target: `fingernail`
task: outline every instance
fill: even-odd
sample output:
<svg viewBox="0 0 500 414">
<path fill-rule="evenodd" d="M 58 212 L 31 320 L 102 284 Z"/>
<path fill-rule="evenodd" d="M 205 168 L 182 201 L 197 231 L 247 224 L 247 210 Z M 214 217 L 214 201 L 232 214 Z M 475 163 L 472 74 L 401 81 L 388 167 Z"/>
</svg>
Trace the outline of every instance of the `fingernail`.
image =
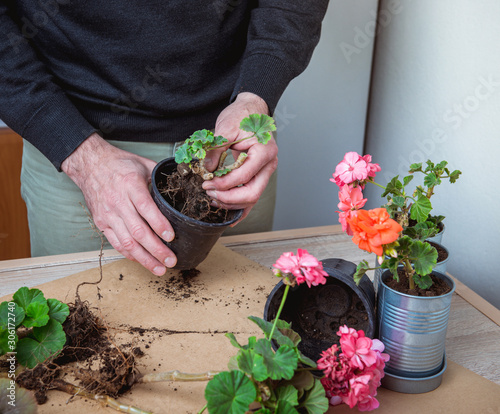
<svg viewBox="0 0 500 414">
<path fill-rule="evenodd" d="M 176 259 L 172 257 L 167 257 L 164 262 L 167 267 L 170 268 L 176 265 Z"/>
<path fill-rule="evenodd" d="M 161 236 L 165 241 L 169 242 L 173 240 L 174 238 L 174 233 L 169 231 L 164 231 Z"/>
<path fill-rule="evenodd" d="M 209 181 L 205 181 L 205 182 L 202 187 L 203 187 L 203 189 L 207 191 L 211 191 L 215 190 L 215 187 L 213 185 L 207 184 L 205 184 Z"/>
<path fill-rule="evenodd" d="M 210 198 L 217 199 L 217 196 L 216 191 L 210 190 L 212 191 L 207 191 L 207 194 Z"/>
<path fill-rule="evenodd" d="M 158 266 L 154 268 L 153 271 L 154 274 L 159 276 L 163 275 L 166 271 L 165 267 L 161 266 Z"/>
</svg>

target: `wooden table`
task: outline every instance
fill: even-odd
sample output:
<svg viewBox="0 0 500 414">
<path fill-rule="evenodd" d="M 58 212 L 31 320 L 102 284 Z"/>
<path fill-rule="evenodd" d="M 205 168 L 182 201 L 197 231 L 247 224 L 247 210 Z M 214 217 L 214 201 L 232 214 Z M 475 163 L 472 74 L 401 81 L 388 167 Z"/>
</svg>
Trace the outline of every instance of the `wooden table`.
<svg viewBox="0 0 500 414">
<path fill-rule="evenodd" d="M 456 292 L 453 296 L 446 346 L 447 358 L 500 385 L 500 310 L 491 305 L 455 278 Z M 360 250 L 341 230 L 339 225 L 223 237 L 219 241 L 234 251 L 266 267 L 271 267 L 279 256 L 286 251 L 295 251 L 299 248 L 306 249 L 319 259 L 337 257 L 357 263 L 365 258 L 373 262 L 374 257 Z M 83 253 L 4 261 L 0 262 L 0 297 L 14 292 L 21 286 L 31 287 L 99 266 L 99 252 L 87 252 Z M 103 265 L 124 258 L 115 250 L 106 250 L 102 259 Z"/>
</svg>

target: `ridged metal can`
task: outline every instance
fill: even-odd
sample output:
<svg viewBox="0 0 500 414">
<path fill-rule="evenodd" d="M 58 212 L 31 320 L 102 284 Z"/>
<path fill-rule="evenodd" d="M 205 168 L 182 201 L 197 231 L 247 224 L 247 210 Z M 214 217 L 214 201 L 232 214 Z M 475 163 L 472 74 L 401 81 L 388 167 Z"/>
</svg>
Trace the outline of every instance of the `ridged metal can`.
<svg viewBox="0 0 500 414">
<path fill-rule="evenodd" d="M 389 271 L 385 271 L 379 279 L 377 315 L 379 338 L 385 345 L 385 350 L 390 356 L 390 360 L 386 364 L 386 372 L 403 377 L 421 378 L 431 376 L 437 373 L 442 369 L 445 352 L 445 342 L 452 296 L 455 289 L 455 283 L 450 277 L 438 272 L 433 272 L 433 275 L 443 280 L 450 286 L 451 290 L 444 295 L 431 297 L 423 296 L 414 296 L 398 292 L 388 287 L 384 282 L 393 276 Z"/>
</svg>

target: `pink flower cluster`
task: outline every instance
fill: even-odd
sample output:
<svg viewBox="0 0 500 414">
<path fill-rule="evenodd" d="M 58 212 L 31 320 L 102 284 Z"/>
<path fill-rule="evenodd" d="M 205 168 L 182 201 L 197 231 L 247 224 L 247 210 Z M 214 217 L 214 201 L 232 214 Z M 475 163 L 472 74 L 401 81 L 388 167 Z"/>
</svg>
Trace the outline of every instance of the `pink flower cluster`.
<svg viewBox="0 0 500 414">
<path fill-rule="evenodd" d="M 275 269 L 275 274 L 286 277 L 290 274 L 294 276 L 297 284 L 299 284 L 306 282 L 308 287 L 315 286 L 326 283 L 327 272 L 323 270 L 322 263 L 319 261 L 305 249 L 298 249 L 296 257 L 292 252 L 283 253 L 273 266 Z"/>
<path fill-rule="evenodd" d="M 371 163 L 372 157 L 369 155 L 361 156 L 355 152 L 349 152 L 345 154 L 344 158 L 336 167 L 333 177 L 330 181 L 334 182 L 340 187 L 339 196 L 340 202 L 338 205 L 339 221 L 342 225 L 342 230 L 352 237 L 353 233 L 348 220 L 357 215 L 357 211 L 365 206 L 367 199 L 363 197 L 362 191 L 367 181 L 373 179 L 377 172 L 381 170 L 379 164 Z"/>
<path fill-rule="evenodd" d="M 319 369 L 323 371 L 325 375 L 321 380 L 331 405 L 346 404 L 351 408 L 357 405 L 359 411 L 370 411 L 379 407 L 379 403 L 375 397 L 379 386 L 384 375 L 385 362 L 389 360 L 389 355 L 383 353 L 384 347 L 383 343 L 376 339 L 367 338 L 362 330 L 357 331 L 344 325 L 340 327 L 337 333 L 340 337 L 340 348 L 342 352 L 338 355 L 339 347 L 335 345 L 323 352 L 317 363 Z"/>
</svg>

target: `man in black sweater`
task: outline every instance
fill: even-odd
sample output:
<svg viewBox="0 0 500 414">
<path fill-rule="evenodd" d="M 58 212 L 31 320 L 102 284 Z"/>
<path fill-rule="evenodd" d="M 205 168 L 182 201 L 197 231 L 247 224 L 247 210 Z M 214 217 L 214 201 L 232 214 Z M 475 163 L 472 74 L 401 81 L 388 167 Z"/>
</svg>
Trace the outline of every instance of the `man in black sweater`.
<svg viewBox="0 0 500 414">
<path fill-rule="evenodd" d="M 238 137 L 240 120 L 252 113 L 272 114 L 287 84 L 305 69 L 317 44 L 328 0 L 217 0 L 189 1 L 171 0 L 138 2 L 119 0 L 77 2 L 70 0 L 0 0 L 0 119 L 25 139 L 22 180 L 29 218 L 33 254 L 55 254 L 61 251 L 36 252 L 37 247 L 48 243 L 49 231 L 35 228 L 41 223 L 77 214 L 49 208 L 41 214 L 36 211 L 45 196 L 51 201 L 65 198 L 65 179 L 81 193 L 94 222 L 115 249 L 159 275 L 175 265 L 176 257 L 159 239 L 173 240 L 173 229 L 156 207 L 148 191 L 148 181 L 156 161 L 122 148 L 138 148 L 182 141 L 197 129 L 208 128 L 234 142 Z M 265 146 L 249 139 L 232 147 L 236 152 L 247 151 L 249 156 L 243 167 L 233 173 L 203 184 L 217 205 L 231 209 L 245 208 L 245 217 L 262 194 L 277 165 L 277 147 L 274 140 Z M 43 189 L 35 198 L 26 190 L 33 182 Z M 207 160 L 213 170 L 217 154 L 211 154 Z M 64 244 L 71 245 L 71 240 L 58 240 Z"/>
</svg>

